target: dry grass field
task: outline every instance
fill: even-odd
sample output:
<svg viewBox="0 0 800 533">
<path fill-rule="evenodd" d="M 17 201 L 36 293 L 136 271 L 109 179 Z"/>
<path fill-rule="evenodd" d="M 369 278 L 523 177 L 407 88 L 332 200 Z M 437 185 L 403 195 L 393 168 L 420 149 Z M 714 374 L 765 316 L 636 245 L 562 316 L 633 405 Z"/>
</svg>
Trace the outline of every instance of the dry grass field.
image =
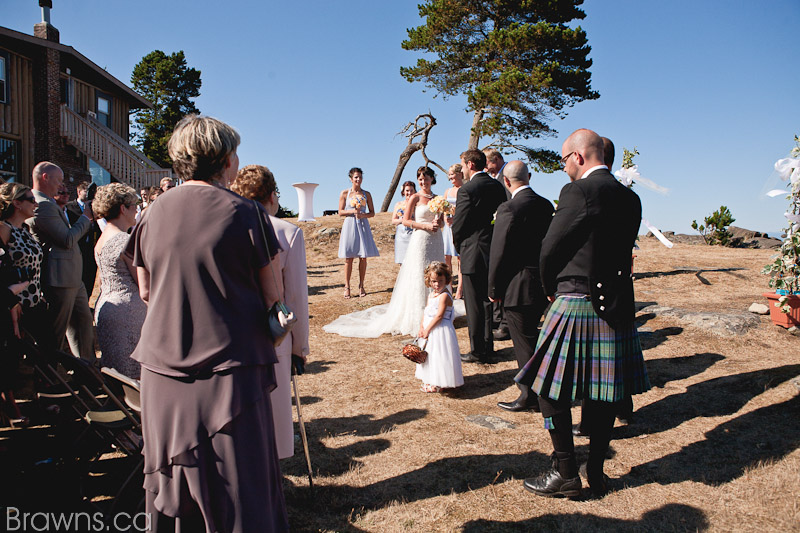
<svg viewBox="0 0 800 533">
<path fill-rule="evenodd" d="M 464 365 L 465 386 L 449 394 L 424 394 L 413 376 L 414 366 L 399 355 L 403 338 L 351 339 L 323 333 L 322 326 L 342 314 L 389 301 L 398 266 L 393 263 L 392 228 L 386 213 L 371 220 L 382 257 L 369 261 L 365 298 L 342 299 L 344 261 L 337 258 L 338 235 L 317 235 L 321 229 L 341 226 L 339 217 L 324 217 L 302 224 L 307 242 L 311 323 L 311 352 L 307 374 L 298 378 L 315 476 L 315 490 L 310 492 L 300 443 L 295 457 L 283 462 L 291 524 L 295 531 L 467 531 L 800 531 L 800 397 L 794 379 L 800 375 L 800 341 L 762 316 L 758 325 L 742 335 L 719 335 L 677 319 L 640 311 L 637 317 L 653 389 L 634 398 L 636 413 L 633 425 L 616 427 L 606 468 L 615 489 L 602 500 L 572 501 L 537 497 L 522 490 L 522 480 L 548 468 L 551 445 L 540 414 L 502 412 L 495 403 L 517 397 L 511 381 L 517 369 L 510 342 L 495 343 L 500 359 L 493 365 Z M 637 302 L 713 313 L 745 313 L 752 301 L 765 303 L 766 279 L 759 272 L 774 251 L 753 249 L 732 249 L 680 244 L 668 250 L 654 240 L 643 239 L 635 265 Z M 470 415 L 492 415 L 511 423 L 514 429 L 487 429 L 465 420 Z M 465 325 L 456 328 L 463 352 L 469 349 Z M 588 441 L 576 438 L 579 459 L 588 453 Z"/>
<path fill-rule="evenodd" d="M 487 365 L 464 364 L 465 386 L 445 394 L 420 393 L 412 364 L 399 355 L 404 338 L 352 339 L 324 333 L 321 327 L 341 314 L 389 301 L 398 266 L 393 263 L 393 228 L 386 213 L 370 221 L 382 256 L 369 261 L 366 298 L 342 299 L 344 261 L 337 257 L 338 236 L 325 232 L 342 224 L 339 217 L 321 217 L 315 222 L 299 223 L 306 235 L 311 321 L 311 352 L 306 374 L 298 378 L 315 477 L 313 493 L 309 488 L 302 448 L 298 440 L 295 457 L 282 462 L 291 527 L 298 532 L 364 532 L 751 531 L 800 531 L 800 384 L 800 340 L 761 316 L 745 334 L 719 334 L 663 312 L 639 311 L 637 318 L 653 389 L 634 398 L 636 412 L 633 425 L 616 427 L 606 467 L 613 489 L 604 499 L 576 501 L 536 497 L 522 489 L 522 480 L 548 469 L 551 445 L 540 414 L 502 412 L 495 403 L 514 399 L 516 365 L 509 341 L 497 343 L 498 361 Z M 679 244 L 668 250 L 653 239 L 643 239 L 635 262 L 637 304 L 745 316 L 751 302 L 765 302 L 766 278 L 759 273 L 774 251 Z M 111 455 L 89 477 L 83 493 L 71 463 L 48 460 L 64 447 L 53 424 L 20 430 L 0 430 L 0 505 L 67 511 L 83 509 L 87 499 L 105 509 L 131 462 Z M 470 415 L 490 415 L 508 422 L 508 429 L 489 429 L 466 420 Z M 465 320 L 455 322 L 462 351 L 469 350 Z M 588 455 L 588 440 L 575 439 L 580 461 Z M 140 493 L 134 493 L 119 509 L 138 503 Z"/>
</svg>

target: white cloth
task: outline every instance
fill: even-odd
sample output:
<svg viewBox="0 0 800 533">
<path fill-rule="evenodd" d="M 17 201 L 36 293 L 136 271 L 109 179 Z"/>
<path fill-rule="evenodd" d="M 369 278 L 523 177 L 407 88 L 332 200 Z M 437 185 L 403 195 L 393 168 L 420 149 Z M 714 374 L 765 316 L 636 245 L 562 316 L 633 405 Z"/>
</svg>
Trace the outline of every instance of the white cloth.
<svg viewBox="0 0 800 533">
<path fill-rule="evenodd" d="M 424 284 L 424 271 L 427 265 L 434 261 L 444 262 L 443 240 L 438 231 L 430 232 L 416 228 L 411 236 L 405 257 L 396 280 L 390 303 L 341 316 L 329 324 L 322 327 L 326 333 L 335 333 L 346 337 L 375 338 L 385 333 L 409 335 L 414 335 L 418 332 L 429 289 Z M 415 221 L 425 223 L 432 222 L 435 216 L 426 205 L 417 205 L 415 211 Z"/>
<path fill-rule="evenodd" d="M 453 323 L 454 307 L 448 306 L 440 322 L 430 331 L 425 349 L 429 353 L 425 363 L 416 365 L 415 377 L 423 381 L 423 383 L 444 388 L 451 388 L 460 386 L 464 383 L 461 365 L 459 345 Z M 444 297 L 444 292 L 437 297 L 430 297 L 424 311 L 424 322 L 426 326 L 431 322 L 438 312 L 439 300 Z"/>
<path fill-rule="evenodd" d="M 297 317 L 297 321 L 291 331 L 279 346 L 275 348 L 279 363 L 275 367 L 276 387 L 270 394 L 278 455 L 280 459 L 291 457 L 294 452 L 294 434 L 292 413 L 291 388 L 291 354 L 306 356 L 309 352 L 309 331 L 308 288 L 304 237 L 301 229 L 290 223 L 275 217 L 269 217 L 282 250 L 278 255 L 279 274 L 277 281 L 284 295 L 284 301 Z"/>
<path fill-rule="evenodd" d="M 599 169 L 607 169 L 609 168 L 605 165 L 597 165 L 595 166 L 590 168 L 584 172 L 580 178 L 580 179 L 584 179 L 590 175 L 593 172 Z"/>
</svg>

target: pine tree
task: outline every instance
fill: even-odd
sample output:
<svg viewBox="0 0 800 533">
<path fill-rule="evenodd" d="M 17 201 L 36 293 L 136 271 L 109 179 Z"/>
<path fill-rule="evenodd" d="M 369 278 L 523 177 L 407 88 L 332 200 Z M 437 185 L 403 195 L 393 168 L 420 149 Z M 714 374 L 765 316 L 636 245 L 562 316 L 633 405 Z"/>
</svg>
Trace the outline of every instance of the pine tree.
<svg viewBox="0 0 800 533">
<path fill-rule="evenodd" d="M 403 49 L 434 54 L 436 59 L 419 58 L 414 67 L 401 67 L 401 74 L 410 82 L 422 82 L 445 98 L 458 94 L 467 95 L 468 111 L 474 114 L 468 147 L 477 148 L 481 137 L 493 137 L 492 147 L 521 150 L 538 170 L 554 170 L 558 168 L 558 154 L 552 151 L 519 144 L 521 140 L 554 136 L 557 132 L 548 125 L 548 121 L 565 116 L 565 109 L 583 100 L 599 98 L 599 94 L 591 89 L 590 59 L 586 33 L 579 27 L 573 29 L 567 26 L 570 21 L 584 18 L 585 14 L 579 7 L 584 0 L 428 0 L 419 6 L 419 13 L 426 23 L 408 31 L 408 39 L 402 42 Z"/>
<path fill-rule="evenodd" d="M 185 115 L 199 112 L 192 99 L 199 96 L 201 84 L 200 71 L 187 66 L 184 51 L 179 51 L 168 56 L 163 51 L 155 50 L 144 57 L 134 68 L 131 79 L 133 88 L 153 104 L 153 108 L 136 110 L 135 115 L 133 142 L 152 161 L 163 167 L 171 167 L 171 162 L 167 150 L 167 143 L 175 126 Z"/>
</svg>

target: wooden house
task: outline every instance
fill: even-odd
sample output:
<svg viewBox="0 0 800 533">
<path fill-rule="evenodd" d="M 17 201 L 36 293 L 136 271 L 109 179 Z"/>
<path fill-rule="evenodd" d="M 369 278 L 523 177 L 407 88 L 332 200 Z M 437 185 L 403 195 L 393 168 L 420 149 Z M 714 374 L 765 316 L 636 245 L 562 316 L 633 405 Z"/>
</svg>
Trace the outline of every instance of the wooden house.
<svg viewBox="0 0 800 533">
<path fill-rule="evenodd" d="M 80 181 L 93 181 L 99 185 L 115 181 L 126 183 L 138 190 L 143 186 L 157 185 L 162 177 L 171 175 L 171 170 L 160 168 L 128 143 L 130 130 L 129 113 L 138 108 L 153 107 L 148 101 L 76 50 L 59 42 L 59 33 L 49 22 L 49 9 L 43 8 L 43 21 L 34 25 L 34 36 L 0 27 L 0 179 L 31 184 L 31 171 L 37 162 L 47 160 L 58 164 L 64 171 L 66 183 L 73 189 Z"/>
</svg>

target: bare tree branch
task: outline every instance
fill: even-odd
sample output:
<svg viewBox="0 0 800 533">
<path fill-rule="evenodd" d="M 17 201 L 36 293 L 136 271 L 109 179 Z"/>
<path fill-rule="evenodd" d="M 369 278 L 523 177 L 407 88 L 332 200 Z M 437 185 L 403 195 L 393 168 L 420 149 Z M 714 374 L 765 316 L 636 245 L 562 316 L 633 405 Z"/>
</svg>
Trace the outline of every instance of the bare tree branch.
<svg viewBox="0 0 800 533">
<path fill-rule="evenodd" d="M 447 171 L 434 161 L 429 160 L 425 152 L 428 140 L 428 136 L 431 130 L 436 124 L 436 120 L 430 112 L 424 114 L 418 115 L 414 121 L 408 123 L 398 134 L 406 136 L 409 139 L 408 144 L 400 155 L 398 163 L 389 188 L 382 204 L 380 211 L 384 212 L 388 211 L 391 201 L 394 196 L 404 169 L 411 157 L 414 153 L 421 150 L 424 159 L 427 165 L 432 164 L 441 170 L 446 173 Z M 414 142 L 416 137 L 421 137 L 418 141 Z"/>
</svg>

